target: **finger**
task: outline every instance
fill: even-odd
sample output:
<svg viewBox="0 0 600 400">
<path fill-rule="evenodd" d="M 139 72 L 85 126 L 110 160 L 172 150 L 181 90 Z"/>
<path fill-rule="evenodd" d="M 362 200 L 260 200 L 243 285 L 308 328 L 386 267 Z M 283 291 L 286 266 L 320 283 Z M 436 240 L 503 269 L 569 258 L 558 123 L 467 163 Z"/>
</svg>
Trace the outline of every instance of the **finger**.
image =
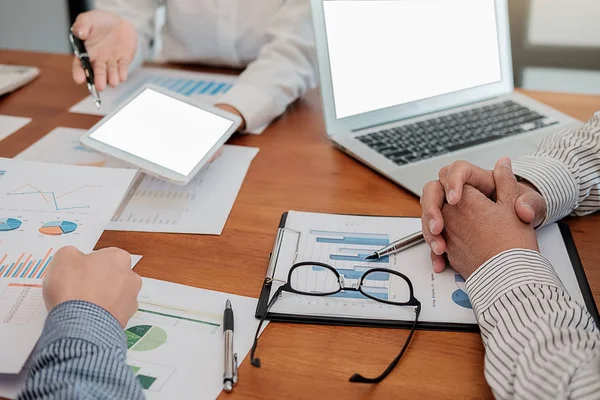
<svg viewBox="0 0 600 400">
<path fill-rule="evenodd" d="M 518 196 L 518 186 L 516 178 L 512 171 L 510 159 L 505 157 L 499 160 L 496 164 L 493 172 L 493 176 L 496 188 L 497 203 L 502 204 L 509 204 L 513 208 Z"/>
<path fill-rule="evenodd" d="M 109 83 L 111 87 L 116 87 L 120 82 L 118 67 L 116 60 L 109 60 L 107 64 L 108 82 Z"/>
<path fill-rule="evenodd" d="M 91 28 L 91 20 L 89 11 L 78 15 L 74 23 L 71 28 L 75 36 L 84 41 L 88 38 Z"/>
<path fill-rule="evenodd" d="M 422 218 L 421 220 L 422 228 L 423 235 L 426 242 L 429 246 L 434 254 L 438 254 L 440 255 L 444 253 L 446 246 L 444 239 L 439 235 L 433 235 L 429 230 L 426 220 Z"/>
<path fill-rule="evenodd" d="M 94 70 L 94 83 L 98 91 L 102 91 L 106 88 L 107 84 L 107 65 L 106 61 L 102 60 L 97 60 L 94 64 L 93 68 Z"/>
<path fill-rule="evenodd" d="M 465 161 L 456 161 L 448 167 L 443 176 L 440 175 L 440 181 L 446 192 L 446 198 L 449 204 L 456 205 L 462 197 L 463 187 L 467 184 L 472 186 L 489 197 L 494 193 L 495 187 L 492 173 Z"/>
<path fill-rule="evenodd" d="M 544 198 L 538 193 L 531 191 L 523 194 L 518 197 L 515 204 L 515 211 L 521 220 L 526 223 L 531 224 L 535 227 L 539 226 L 546 218 L 547 208 Z"/>
<path fill-rule="evenodd" d="M 120 82 L 122 83 L 126 81 L 128 74 L 129 63 L 124 60 L 125 59 L 120 59 L 118 62 L 118 69 Z"/>
<path fill-rule="evenodd" d="M 439 235 L 443 229 L 444 223 L 441 211 L 444 203 L 445 193 L 440 181 L 431 181 L 426 184 L 423 189 L 423 194 L 421 197 L 420 201 L 422 208 L 422 220 L 427 228 L 423 231 L 427 231 L 434 235 Z"/>
<path fill-rule="evenodd" d="M 438 255 L 432 252 L 431 251 L 430 255 L 433 271 L 436 273 L 440 273 L 444 271 L 446 267 L 446 263 L 445 258 L 443 255 Z"/>
<path fill-rule="evenodd" d="M 76 84 L 81 84 L 85 82 L 85 74 L 80 61 L 77 57 L 73 57 L 72 75 L 74 80 Z"/>
</svg>

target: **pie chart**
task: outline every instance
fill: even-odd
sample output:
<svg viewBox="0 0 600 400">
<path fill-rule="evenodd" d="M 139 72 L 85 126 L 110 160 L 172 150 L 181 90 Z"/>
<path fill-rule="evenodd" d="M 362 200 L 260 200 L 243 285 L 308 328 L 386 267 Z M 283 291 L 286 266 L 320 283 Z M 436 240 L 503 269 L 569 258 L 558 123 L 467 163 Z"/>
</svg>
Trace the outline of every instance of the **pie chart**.
<svg viewBox="0 0 600 400">
<path fill-rule="evenodd" d="M 22 225 L 22 221 L 19 220 L 14 218 L 0 218 L 0 231 L 11 231 L 17 229 Z"/>
<path fill-rule="evenodd" d="M 69 221 L 50 221 L 52 222 L 47 222 L 43 224 L 43 226 L 39 228 L 39 232 L 45 235 L 59 236 L 60 235 L 71 233 L 75 231 L 78 225 L 76 223 Z"/>
<path fill-rule="evenodd" d="M 129 328 L 125 331 L 128 349 L 134 351 L 146 351 L 155 349 L 165 343 L 167 338 L 167 333 L 160 327 L 149 325 L 137 325 Z"/>
</svg>

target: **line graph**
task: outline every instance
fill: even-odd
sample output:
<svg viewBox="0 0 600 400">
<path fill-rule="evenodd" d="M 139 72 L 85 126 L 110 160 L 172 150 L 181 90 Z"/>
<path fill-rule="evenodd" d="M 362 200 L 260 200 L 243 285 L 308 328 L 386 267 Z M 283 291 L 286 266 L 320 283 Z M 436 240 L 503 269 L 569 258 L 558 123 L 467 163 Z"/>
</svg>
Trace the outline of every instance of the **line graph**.
<svg viewBox="0 0 600 400">
<path fill-rule="evenodd" d="M 61 207 L 59 204 L 59 200 L 67 196 L 77 192 L 85 188 L 94 187 L 100 187 L 103 185 L 83 185 L 60 194 L 58 194 L 54 191 L 48 191 L 42 190 L 33 185 L 28 183 L 7 193 L 8 196 L 18 196 L 39 195 L 46 204 L 52 204 L 56 211 L 60 211 L 76 209 L 85 209 L 91 207 L 88 205 Z"/>
</svg>

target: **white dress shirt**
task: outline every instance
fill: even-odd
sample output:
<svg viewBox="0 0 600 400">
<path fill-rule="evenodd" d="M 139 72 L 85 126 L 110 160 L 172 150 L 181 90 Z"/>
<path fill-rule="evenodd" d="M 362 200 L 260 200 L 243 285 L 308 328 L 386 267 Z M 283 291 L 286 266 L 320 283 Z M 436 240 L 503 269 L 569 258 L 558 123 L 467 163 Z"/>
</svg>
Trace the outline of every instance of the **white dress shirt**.
<svg viewBox="0 0 600 400">
<path fill-rule="evenodd" d="M 314 44 L 309 0 L 96 0 L 96 7 L 117 14 L 133 23 L 138 32 L 138 48 L 134 63 L 138 65 L 148 57 L 150 46 L 154 38 L 155 12 L 160 5 L 166 5 L 166 21 L 161 31 L 162 45 L 160 58 L 167 61 L 192 63 L 239 68 L 246 68 L 235 85 L 218 101 L 235 107 L 245 117 L 247 130 L 252 131 L 266 124 L 284 112 L 287 106 L 310 88 L 316 86 L 317 77 Z"/>
<path fill-rule="evenodd" d="M 588 310 L 570 297 L 548 260 L 533 250 L 513 249 L 497 255 L 485 263 L 466 280 L 466 288 L 472 304 L 486 349 L 485 362 L 485 377 L 497 399 L 600 399 L 600 332 Z M 533 155 L 514 160 L 513 167 L 515 174 L 530 181 L 546 200 L 548 211 L 544 226 L 570 214 L 580 216 L 600 210 L 600 111 L 584 127 L 561 132 L 546 139 Z"/>
</svg>

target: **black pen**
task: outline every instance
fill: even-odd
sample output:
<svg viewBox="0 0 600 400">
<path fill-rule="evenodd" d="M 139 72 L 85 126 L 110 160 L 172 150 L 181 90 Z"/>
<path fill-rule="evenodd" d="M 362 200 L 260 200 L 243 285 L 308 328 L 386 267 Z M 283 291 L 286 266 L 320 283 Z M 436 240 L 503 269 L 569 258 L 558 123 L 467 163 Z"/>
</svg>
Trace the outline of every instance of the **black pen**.
<svg viewBox="0 0 600 400">
<path fill-rule="evenodd" d="M 69 33 L 69 38 L 73 51 L 75 55 L 79 59 L 83 69 L 86 76 L 87 85 L 88 89 L 92 96 L 94 100 L 96 107 L 100 108 L 101 104 L 101 100 L 94 83 L 94 74 L 84 42 L 73 34 L 72 27 Z"/>
<path fill-rule="evenodd" d="M 226 392 L 231 392 L 237 381 L 237 354 L 234 353 L 233 341 L 234 323 L 234 316 L 230 300 L 227 300 L 223 319 L 224 345 L 224 364 L 223 387 Z"/>
</svg>

